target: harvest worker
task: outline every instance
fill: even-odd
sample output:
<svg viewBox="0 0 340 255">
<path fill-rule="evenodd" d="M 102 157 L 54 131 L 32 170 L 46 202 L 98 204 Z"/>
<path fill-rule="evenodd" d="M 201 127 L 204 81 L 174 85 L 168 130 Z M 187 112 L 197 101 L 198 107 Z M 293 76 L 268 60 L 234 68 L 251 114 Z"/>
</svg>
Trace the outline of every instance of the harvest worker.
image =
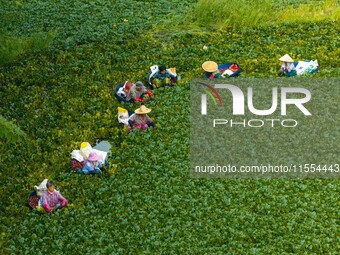
<svg viewBox="0 0 340 255">
<path fill-rule="evenodd" d="M 147 114 L 148 113 L 152 110 L 144 106 L 146 105 L 141 105 L 141 107 L 135 110 L 135 113 L 131 116 L 130 117 L 129 121 L 130 129 L 136 128 L 141 129 L 146 129 L 149 127 L 155 127 L 155 125 L 153 121 Z"/>
<path fill-rule="evenodd" d="M 52 180 L 48 180 L 46 184 L 47 191 L 44 192 L 42 196 L 42 206 L 47 213 L 50 213 L 52 210 L 52 213 L 56 212 L 57 210 L 67 206 L 68 202 L 55 188 L 54 182 Z"/>
<path fill-rule="evenodd" d="M 203 72 L 203 73 L 202 77 L 205 78 L 213 79 L 216 78 L 222 78 L 220 73 L 218 69 L 218 64 L 216 62 L 212 61 L 207 61 L 202 64 Z"/>
<path fill-rule="evenodd" d="M 147 94 L 150 99 L 151 100 L 155 99 L 154 98 L 153 94 L 145 87 L 141 81 L 137 81 L 130 89 L 126 97 L 126 101 L 135 102 L 144 102 L 147 100 L 144 98 L 144 94 Z"/>
<path fill-rule="evenodd" d="M 153 89 L 157 88 L 161 86 L 173 86 L 177 79 L 176 75 L 172 74 L 169 70 L 167 70 L 166 66 L 163 65 L 159 67 L 158 70 L 156 68 L 155 72 L 150 72 L 147 77 L 147 80 L 151 87 Z"/>
<path fill-rule="evenodd" d="M 284 55 L 284 56 L 279 59 L 282 63 L 280 70 L 280 76 L 286 75 L 287 76 L 295 76 L 297 74 L 295 68 L 294 64 L 294 60 L 287 54 Z"/>
<path fill-rule="evenodd" d="M 99 162 L 97 161 L 100 159 L 98 155 L 95 151 L 92 151 L 89 155 L 87 159 L 85 160 L 83 169 L 82 169 L 84 174 L 101 174 L 101 168 L 102 170 L 104 169 L 102 164 Z"/>
</svg>

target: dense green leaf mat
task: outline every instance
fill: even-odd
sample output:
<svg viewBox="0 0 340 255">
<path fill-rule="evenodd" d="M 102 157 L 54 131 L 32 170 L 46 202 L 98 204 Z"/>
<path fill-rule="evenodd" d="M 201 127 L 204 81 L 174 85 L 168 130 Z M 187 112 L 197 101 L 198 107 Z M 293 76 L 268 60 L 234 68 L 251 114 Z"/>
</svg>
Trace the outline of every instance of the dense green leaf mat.
<svg viewBox="0 0 340 255">
<path fill-rule="evenodd" d="M 339 250 L 339 181 L 335 179 L 195 179 L 189 178 L 189 79 L 201 75 L 201 63 L 207 60 L 219 62 L 237 61 L 242 69 L 241 77 L 276 77 L 280 66 L 278 58 L 288 52 L 295 60 L 318 59 L 321 69 L 313 77 L 339 77 L 339 22 L 300 23 L 276 25 L 258 28 L 231 29 L 224 32 L 201 33 L 180 31 L 158 31 L 156 26 L 173 15 L 170 9 L 178 13 L 190 11 L 195 1 L 64 1 L 49 1 L 0 1 L 0 14 L 1 32 L 9 36 L 19 37 L 42 32 L 55 32 L 54 42 L 47 49 L 27 53 L 0 68 L 0 114 L 17 125 L 29 135 L 27 141 L 16 145 L 1 140 L 0 153 L 0 254 L 248 254 L 336 254 Z M 151 65 L 163 63 L 177 68 L 182 79 L 177 86 L 162 88 L 154 92 L 156 100 L 147 105 L 153 110 L 150 114 L 158 127 L 143 132 L 135 131 L 128 134 L 117 127 L 116 114 L 119 103 L 114 99 L 113 92 L 115 85 L 129 79 L 133 81 L 143 80 Z M 99 139 L 108 139 L 114 146 L 110 164 L 117 164 L 116 173 L 108 179 L 69 174 L 70 152 L 84 141 L 92 143 Z M 52 216 L 29 211 L 25 206 L 27 195 L 45 178 L 53 178 L 64 196 L 69 199 L 70 207 Z M 339 104 L 339 90 L 323 92 Z M 129 109 L 139 107 L 124 105 Z M 338 139 L 339 133 L 334 134 L 334 139 Z M 202 50 L 205 44 L 209 50 Z"/>
</svg>

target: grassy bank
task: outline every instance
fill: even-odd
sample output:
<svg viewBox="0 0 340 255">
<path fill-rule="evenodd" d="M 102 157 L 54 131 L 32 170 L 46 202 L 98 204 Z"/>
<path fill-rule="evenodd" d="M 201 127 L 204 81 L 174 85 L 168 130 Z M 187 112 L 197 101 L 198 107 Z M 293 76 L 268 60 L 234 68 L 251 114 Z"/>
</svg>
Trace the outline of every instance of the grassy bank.
<svg viewBox="0 0 340 255">
<path fill-rule="evenodd" d="M 289 22 L 306 22 L 329 21 L 339 21 L 340 17 L 340 6 L 338 2 L 334 0 L 320 1 L 282 1 L 262 0 L 258 1 L 234 0 L 228 0 L 224 1 L 218 0 L 213 0 L 211 1 L 200 1 L 199 0 L 192 13 L 190 11 L 185 21 L 191 20 L 194 24 L 211 29 L 220 30 L 227 30 L 231 27 L 237 28 L 265 26 L 275 24 L 281 24 Z"/>
</svg>

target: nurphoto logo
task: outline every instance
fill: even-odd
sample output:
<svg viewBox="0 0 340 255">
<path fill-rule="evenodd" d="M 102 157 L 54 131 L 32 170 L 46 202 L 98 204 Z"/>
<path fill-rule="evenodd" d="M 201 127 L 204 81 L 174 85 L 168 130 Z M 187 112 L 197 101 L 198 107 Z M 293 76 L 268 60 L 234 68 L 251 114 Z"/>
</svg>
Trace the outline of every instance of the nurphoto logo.
<svg viewBox="0 0 340 255">
<path fill-rule="evenodd" d="M 219 100 L 219 106 L 223 106 L 223 100 L 221 96 L 217 91 L 217 89 L 229 90 L 232 96 L 232 115 L 245 115 L 245 97 L 247 100 L 247 105 L 250 113 L 259 116 L 269 116 L 277 111 L 279 98 L 281 99 L 280 104 L 281 109 L 280 114 L 282 116 L 287 116 L 287 105 L 293 105 L 296 107 L 306 116 L 312 115 L 304 105 L 311 100 L 311 92 L 305 88 L 289 87 L 281 87 L 280 89 L 277 87 L 272 88 L 271 103 L 271 107 L 268 109 L 256 109 L 253 102 L 253 87 L 247 87 L 247 95 L 245 96 L 242 90 L 237 86 L 230 84 L 215 84 L 214 87 L 203 82 L 196 82 L 210 90 L 205 90 L 206 94 L 201 95 L 201 115 L 207 115 L 208 113 L 207 99 L 209 94 L 215 105 L 217 105 L 215 97 Z M 228 124 L 232 127 L 238 125 L 258 128 L 268 124 L 273 128 L 278 121 L 283 127 L 296 127 L 298 124 L 297 120 L 293 119 L 254 119 L 238 121 L 235 121 L 223 118 L 215 119 L 214 117 L 213 122 L 213 127 L 220 125 L 224 125 Z M 289 95 L 295 95 L 299 93 L 299 98 L 290 98 Z M 280 91 L 280 97 L 278 96 Z"/>
</svg>

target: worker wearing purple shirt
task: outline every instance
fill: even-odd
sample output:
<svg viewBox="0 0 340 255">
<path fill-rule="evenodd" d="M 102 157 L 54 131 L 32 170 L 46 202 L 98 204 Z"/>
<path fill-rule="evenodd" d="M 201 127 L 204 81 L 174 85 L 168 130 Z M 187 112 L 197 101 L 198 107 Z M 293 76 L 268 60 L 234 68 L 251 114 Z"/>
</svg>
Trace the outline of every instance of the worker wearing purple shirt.
<svg viewBox="0 0 340 255">
<path fill-rule="evenodd" d="M 42 205 L 46 212 L 49 213 L 52 211 L 53 213 L 57 210 L 67 206 L 68 201 L 56 190 L 55 191 L 55 186 L 52 180 L 48 180 L 46 184 L 47 190 L 42 196 Z"/>
</svg>

